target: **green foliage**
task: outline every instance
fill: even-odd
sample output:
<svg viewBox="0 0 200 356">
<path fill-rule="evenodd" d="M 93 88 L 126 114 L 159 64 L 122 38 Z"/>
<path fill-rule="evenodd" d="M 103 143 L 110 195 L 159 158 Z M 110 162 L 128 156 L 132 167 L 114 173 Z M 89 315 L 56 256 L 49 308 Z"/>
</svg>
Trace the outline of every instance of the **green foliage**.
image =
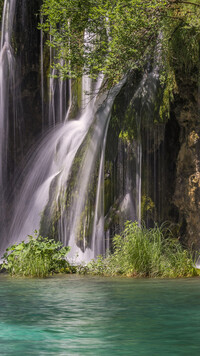
<svg viewBox="0 0 200 356">
<path fill-rule="evenodd" d="M 151 229 L 147 229 L 144 225 L 140 227 L 137 222 L 127 222 L 125 225 L 125 229 L 121 235 L 116 235 L 113 240 L 114 248 L 114 252 L 106 257 L 99 256 L 97 260 L 89 263 L 88 268 L 89 273 L 104 275 L 118 275 L 118 274 L 130 276 L 157 277 L 186 277 L 198 275 L 194 265 L 192 254 L 188 251 L 183 249 L 178 240 L 174 239 L 170 236 L 166 237 L 165 235 L 170 233 L 168 229 L 160 228 L 157 226 Z"/>
<path fill-rule="evenodd" d="M 0 0 L 0 22 L 2 20 L 2 16 L 4 4 L 4 0 Z"/>
<path fill-rule="evenodd" d="M 177 91 L 177 86 L 174 69 L 172 65 L 172 68 L 168 62 L 168 68 L 166 64 L 165 65 L 165 72 L 162 73 L 161 78 L 161 82 L 164 74 L 164 86 L 163 93 L 162 102 L 159 109 L 159 115 L 162 120 L 166 118 L 168 119 L 170 115 L 170 105 L 173 101 L 174 99 L 174 95 Z"/>
<path fill-rule="evenodd" d="M 148 213 L 151 214 L 153 213 L 155 208 L 155 204 L 149 196 L 145 195 L 142 196 L 141 207 L 141 213 L 142 219 L 146 220 L 145 219 L 145 215 Z"/>
<path fill-rule="evenodd" d="M 62 247 L 62 243 L 57 242 L 52 239 L 45 238 L 39 235 L 37 231 L 35 231 L 35 237 L 29 235 L 29 241 L 27 242 L 22 241 L 19 245 L 13 245 L 7 249 L 3 257 L 3 263 L 1 267 L 2 269 L 6 269 L 11 275 L 21 276 L 38 277 L 46 277 L 54 273 L 64 272 L 68 273 L 72 272 L 72 268 L 66 260 L 65 258 L 70 249 L 69 247 Z"/>
<path fill-rule="evenodd" d="M 193 80 L 198 81 L 199 62 L 200 40 L 200 5 L 199 0 L 186 1 L 178 0 L 168 0 L 168 7 L 167 16 L 163 20 L 162 28 L 163 32 L 162 47 L 162 69 L 160 77 L 161 84 L 164 86 L 162 104 L 160 108 L 160 118 L 169 117 L 170 103 L 173 102 L 174 95 L 178 90 L 177 79 L 180 80 L 180 76 L 188 77 Z"/>
<path fill-rule="evenodd" d="M 167 1 L 163 0 L 104 0 L 84 0 L 79 1 L 75 0 L 44 0 L 41 12 L 43 16 L 43 30 L 49 34 L 52 38 L 48 42 L 50 46 L 56 49 L 55 66 L 63 77 L 77 77 L 81 76 L 83 72 L 87 72 L 92 77 L 96 77 L 99 72 L 103 72 L 106 76 L 111 84 L 118 81 L 126 71 L 143 65 L 155 44 L 160 27 L 161 19 L 164 15 Z M 64 59 L 64 65 L 59 63 L 61 58 Z M 84 38 L 84 31 L 88 32 L 87 38 Z"/>
<path fill-rule="evenodd" d="M 49 36 L 48 44 L 55 49 L 54 65 L 58 75 L 64 78 L 68 77 L 77 78 L 81 77 L 83 73 L 89 74 L 92 78 L 96 78 L 99 72 L 104 72 L 109 87 L 118 82 L 125 73 L 136 68 L 143 70 L 147 62 L 156 60 L 154 56 L 154 49 L 160 39 L 162 55 L 158 55 L 160 71 L 160 79 L 163 93 L 159 113 L 161 119 L 169 118 L 170 105 L 177 90 L 177 83 L 176 76 L 177 70 L 183 70 L 191 75 L 199 61 L 200 25 L 200 9 L 199 0 L 93 0 L 43 0 L 43 5 L 41 11 L 43 18 L 42 28 Z M 87 38 L 84 37 L 84 31 L 87 31 Z"/>
</svg>

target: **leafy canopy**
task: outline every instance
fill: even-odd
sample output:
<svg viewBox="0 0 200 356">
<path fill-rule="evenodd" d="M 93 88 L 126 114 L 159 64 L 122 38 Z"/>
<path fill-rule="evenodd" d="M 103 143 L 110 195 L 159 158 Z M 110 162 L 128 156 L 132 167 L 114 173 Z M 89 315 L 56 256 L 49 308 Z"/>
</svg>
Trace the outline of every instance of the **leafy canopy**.
<svg viewBox="0 0 200 356">
<path fill-rule="evenodd" d="M 138 65 L 142 65 L 145 59 L 151 52 L 157 38 L 157 35 L 160 29 L 160 24 L 164 15 L 167 2 L 163 0 L 69 0 L 44 0 L 42 8 L 43 22 L 43 30 L 50 34 L 49 45 L 55 49 L 55 60 L 56 66 L 62 76 L 79 77 L 84 72 L 95 78 L 100 70 L 113 81 L 118 81 L 124 72 Z"/>
<path fill-rule="evenodd" d="M 41 11 L 43 18 L 43 23 L 42 28 L 49 36 L 48 43 L 54 50 L 54 63 L 60 76 L 73 78 L 82 76 L 83 73 L 87 73 L 92 77 L 96 77 L 99 72 L 103 72 L 110 81 L 111 86 L 114 82 L 118 82 L 124 73 L 131 69 L 143 67 L 144 63 L 152 57 L 159 33 L 163 33 L 163 49 L 168 49 L 171 39 L 179 27 L 183 31 L 193 31 L 193 36 L 199 36 L 200 30 L 200 9 L 199 0 L 184 1 L 182 0 L 44 0 Z"/>
</svg>

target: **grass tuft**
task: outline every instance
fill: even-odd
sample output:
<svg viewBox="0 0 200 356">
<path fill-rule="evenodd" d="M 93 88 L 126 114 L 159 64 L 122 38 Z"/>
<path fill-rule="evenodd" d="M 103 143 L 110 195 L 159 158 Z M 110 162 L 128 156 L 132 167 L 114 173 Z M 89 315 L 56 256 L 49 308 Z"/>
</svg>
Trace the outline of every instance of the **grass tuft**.
<svg viewBox="0 0 200 356">
<path fill-rule="evenodd" d="M 99 256 L 96 261 L 94 260 L 87 265 L 88 273 L 104 275 L 123 275 L 130 276 L 153 277 L 186 277 L 198 275 L 198 270 L 194 267 L 194 263 L 191 252 L 183 248 L 178 240 L 172 238 L 170 232 L 165 226 L 159 227 L 156 224 L 154 228 L 148 229 L 144 226 L 139 226 L 137 222 L 133 222 L 127 221 L 124 230 L 120 235 L 116 235 L 113 240 L 114 251 L 113 254 L 109 254 L 105 257 Z"/>
</svg>

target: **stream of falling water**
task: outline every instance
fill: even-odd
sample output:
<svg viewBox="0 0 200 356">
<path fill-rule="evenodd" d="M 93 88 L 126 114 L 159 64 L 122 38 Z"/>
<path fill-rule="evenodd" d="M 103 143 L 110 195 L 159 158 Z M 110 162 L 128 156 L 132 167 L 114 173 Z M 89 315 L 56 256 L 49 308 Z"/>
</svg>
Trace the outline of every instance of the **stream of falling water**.
<svg viewBox="0 0 200 356">
<path fill-rule="evenodd" d="M 71 245 L 71 258 L 75 253 L 79 253 L 81 259 L 87 260 L 104 251 L 103 240 L 103 219 L 102 188 L 103 166 L 107 127 L 109 122 L 111 108 L 114 100 L 125 80 L 118 85 L 109 92 L 109 93 L 93 97 L 88 104 L 82 114 L 79 120 L 66 121 L 64 124 L 58 125 L 45 136 L 38 148 L 32 152 L 28 158 L 27 165 L 22 173 L 25 178 L 20 186 L 22 187 L 17 193 L 17 201 L 5 246 L 9 244 L 23 240 L 36 229 L 40 227 L 41 214 L 45 209 L 46 205 L 50 204 L 50 214 L 47 219 L 51 219 L 52 211 L 56 202 L 62 202 L 59 234 L 59 238 L 63 243 Z M 100 159 L 96 198 L 96 209 L 92 232 L 92 240 L 89 246 L 82 251 L 77 245 L 77 237 L 76 233 L 85 208 L 91 176 L 98 157 L 100 151 Z M 85 151 L 84 158 L 80 164 L 73 189 L 73 198 L 71 202 L 69 211 L 66 214 L 66 202 L 64 198 L 67 186 L 70 182 L 70 174 L 79 149 L 86 138 L 89 132 L 88 143 Z M 99 91 L 102 81 L 101 76 L 96 84 L 95 92 Z M 101 235 L 101 240 L 98 239 L 99 235 Z"/>
<path fill-rule="evenodd" d="M 95 84 L 88 76 L 83 76 L 82 83 L 82 98 L 81 115 L 69 121 L 72 99 L 71 84 L 69 80 L 69 91 L 66 87 L 68 82 L 55 78 L 56 71 L 52 68 L 49 83 L 49 99 L 45 110 L 44 101 L 45 94 L 44 41 L 42 30 L 40 36 L 41 106 L 41 116 L 43 137 L 29 152 L 24 160 L 24 164 L 20 173 L 14 184 L 14 190 L 12 199 L 6 203 L 11 209 L 1 244 L 3 250 L 10 245 L 26 239 L 28 235 L 39 229 L 46 234 L 57 223 L 56 237 L 66 245 L 72 246 L 69 256 L 71 259 L 77 255 L 79 260 L 89 260 L 99 254 L 103 254 L 109 245 L 108 240 L 106 245 L 104 234 L 104 166 L 106 141 L 112 106 L 115 99 L 125 82 L 126 78 L 108 92 L 101 92 L 101 86 L 104 78 L 100 75 Z M 6 170 L 8 133 L 8 104 L 9 92 L 15 81 L 15 61 L 10 43 L 13 30 L 16 0 L 5 0 L 3 16 L 0 61 L 0 182 L 3 187 L 3 174 Z M 141 172 L 142 150 L 140 142 L 136 151 L 136 192 L 134 205 L 128 177 L 125 192 L 127 198 L 126 209 L 134 210 L 134 219 L 141 220 Z M 54 54 L 50 48 L 50 66 L 52 65 Z M 68 106 L 66 98 L 68 93 Z M 13 89 L 11 95 L 15 95 Z M 87 34 L 84 39 L 87 41 Z"/>
<path fill-rule="evenodd" d="M 2 197 L 2 189 L 3 185 L 6 180 L 7 162 L 7 152 L 8 134 L 9 126 L 8 122 L 9 108 L 9 92 L 11 88 L 15 88 L 15 60 L 13 52 L 11 45 L 11 37 L 13 29 L 13 22 L 15 11 L 16 0 L 4 0 L 3 18 L 1 32 L 0 64 L 0 185 L 1 199 Z M 12 103 L 15 104 L 15 89 L 12 93 L 13 97 Z M 13 108 L 14 115 L 16 112 L 15 108 Z M 17 119 L 14 116 L 13 120 Z"/>
<path fill-rule="evenodd" d="M 97 95 L 104 78 L 100 76 L 95 85 L 86 75 L 82 81 L 82 113 L 79 119 L 67 121 L 71 107 L 71 84 L 68 97 L 69 101 L 68 110 L 66 116 L 66 82 L 54 78 L 54 70 L 52 70 L 49 86 L 50 95 L 48 108 L 48 125 L 50 129 L 43 136 L 40 143 L 36 143 L 25 159 L 24 167 L 15 182 L 12 202 L 6 202 L 13 205 L 9 214 L 9 225 L 3 230 L 4 236 L 0 244 L 3 250 L 9 245 L 23 240 L 36 229 L 40 228 L 41 221 L 47 205 L 50 209 L 47 220 L 51 221 L 55 204 L 60 208 L 60 220 L 58 230 L 58 237 L 63 243 L 72 245 L 71 256 L 78 252 L 83 259 L 92 258 L 96 255 L 105 251 L 104 241 L 103 194 L 103 179 L 106 136 L 113 102 L 124 82 L 123 81 L 108 93 Z M 16 0 L 5 0 L 3 16 L 0 61 L 0 152 L 0 182 L 3 187 L 3 173 L 6 169 L 5 163 L 7 159 L 6 155 L 8 138 L 8 105 L 9 91 L 15 87 L 15 60 L 11 46 Z M 88 194 L 91 178 L 94 174 L 95 168 L 98 172 L 96 183 L 92 222 L 90 243 L 87 242 L 86 219 L 82 219 L 88 202 Z M 78 167 L 74 185 L 70 208 L 66 207 L 65 195 L 71 182 L 71 172 L 79 156 L 81 145 L 85 145 L 83 157 Z M 43 51 L 44 41 L 42 31 L 40 37 L 40 54 L 42 115 L 42 126 L 43 132 L 45 125 L 44 98 L 44 56 Z M 81 223 L 86 227 L 82 235 L 82 250 L 78 244 L 79 234 L 77 230 Z M 53 60 L 53 51 L 50 49 L 50 66 Z"/>
<path fill-rule="evenodd" d="M 67 95 L 66 96 L 67 88 L 67 81 L 61 78 L 57 78 L 57 73 L 56 69 L 52 67 L 54 60 L 54 51 L 50 46 L 50 68 L 49 89 L 49 93 L 48 116 L 48 126 L 54 126 L 58 123 L 60 123 L 69 116 L 66 115 L 67 105 L 66 99 Z M 41 34 L 41 63 L 44 56 L 43 53 L 43 38 Z M 69 102 L 68 109 L 71 105 L 71 84 L 69 80 Z M 43 78 L 43 66 L 41 66 L 41 78 Z M 62 59 L 60 59 L 60 64 L 62 67 L 64 63 Z M 45 85 L 41 83 L 42 87 Z M 51 36 L 50 39 L 51 42 Z"/>
</svg>

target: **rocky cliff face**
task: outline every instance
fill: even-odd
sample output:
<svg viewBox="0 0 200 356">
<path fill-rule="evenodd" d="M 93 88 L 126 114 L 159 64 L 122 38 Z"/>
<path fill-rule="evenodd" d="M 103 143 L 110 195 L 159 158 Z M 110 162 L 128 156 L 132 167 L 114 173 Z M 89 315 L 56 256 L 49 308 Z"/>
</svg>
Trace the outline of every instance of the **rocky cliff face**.
<svg viewBox="0 0 200 356">
<path fill-rule="evenodd" d="M 184 73 L 180 71 L 176 73 L 177 90 L 174 100 L 171 104 L 170 118 L 164 123 L 160 125 L 153 123 L 148 132 L 146 130 L 146 137 L 143 141 L 143 190 L 144 218 L 149 225 L 152 225 L 154 220 L 160 222 L 169 220 L 174 228 L 175 235 L 181 240 L 184 245 L 194 248 L 200 249 L 200 146 L 200 121 L 199 98 L 198 75 L 198 68 L 194 68 L 194 73 Z M 145 143 L 149 140 L 150 144 Z"/>
<path fill-rule="evenodd" d="M 200 247 L 200 165 L 200 119 L 198 102 L 199 98 L 199 94 L 197 82 L 187 79 L 179 82 L 178 91 L 172 110 L 173 113 L 180 127 L 180 133 L 179 140 L 180 148 L 176 163 L 175 191 L 173 197 L 173 202 L 179 211 L 179 222 L 181 226 L 181 231 L 182 239 L 190 246 Z"/>
<path fill-rule="evenodd" d="M 199 95 L 197 73 L 197 68 L 194 76 L 177 72 L 177 90 L 171 107 L 169 120 L 163 121 L 158 119 L 158 111 L 152 111 L 152 107 L 159 108 L 159 88 L 155 86 L 156 91 L 147 105 L 147 99 L 143 105 L 141 98 L 137 102 L 137 107 L 133 105 L 133 99 L 137 90 L 137 86 L 142 77 L 133 78 L 136 84 L 127 85 L 120 94 L 115 103 L 108 136 L 105 172 L 105 204 L 110 230 L 116 230 L 116 226 L 120 221 L 122 205 L 120 205 L 125 196 L 124 183 L 127 177 L 131 183 L 133 211 L 132 218 L 137 218 L 136 208 L 137 190 L 135 181 L 137 174 L 137 153 L 134 148 L 140 140 L 142 145 L 141 194 L 141 216 L 148 226 L 152 226 L 156 222 L 170 221 L 175 234 L 185 245 L 200 249 L 200 126 Z M 138 126 L 136 122 L 137 117 L 136 112 L 139 108 L 140 114 L 140 138 L 138 134 Z M 128 172 L 131 172 L 131 177 L 128 177 Z M 122 170 L 117 169 L 121 164 Z M 126 170 L 129 165 L 130 169 Z"/>
</svg>

